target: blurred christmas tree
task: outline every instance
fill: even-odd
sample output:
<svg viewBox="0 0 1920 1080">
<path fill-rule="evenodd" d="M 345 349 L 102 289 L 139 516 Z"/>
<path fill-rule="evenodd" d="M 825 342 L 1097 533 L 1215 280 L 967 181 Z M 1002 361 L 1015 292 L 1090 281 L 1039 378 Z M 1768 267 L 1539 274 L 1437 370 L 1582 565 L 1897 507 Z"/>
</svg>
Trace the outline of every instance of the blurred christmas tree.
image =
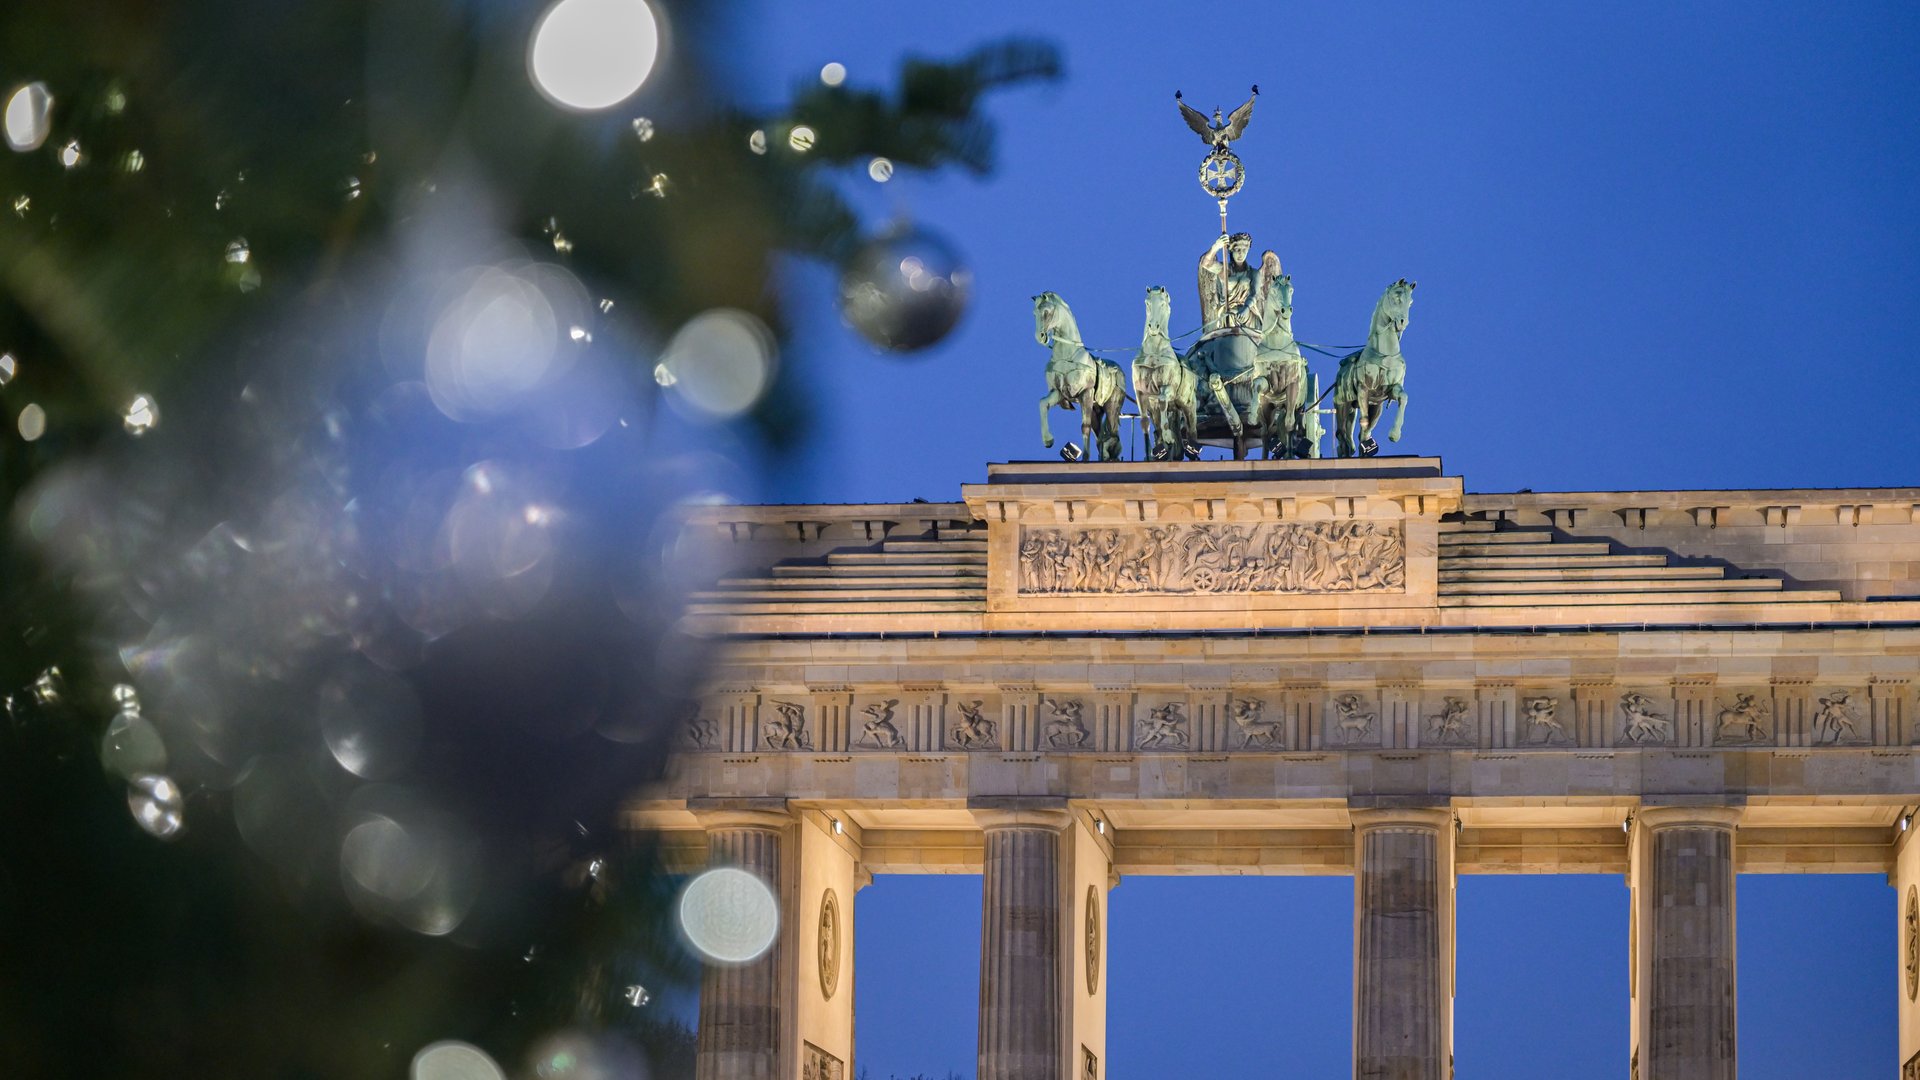
<svg viewBox="0 0 1920 1080">
<path fill-rule="evenodd" d="M 672 528 L 675 505 L 725 492 L 734 466 L 675 434 L 678 414 L 734 421 L 733 438 L 776 448 L 803 422 L 804 356 L 771 364 L 787 319 L 825 314 L 782 311 L 771 269 L 781 251 L 843 261 L 863 244 L 863 227 L 838 191 L 839 166 L 988 169 L 992 134 L 977 105 L 989 88 L 1059 73 L 1049 47 L 1004 42 L 949 63 L 909 62 L 892 93 L 809 85 L 777 116 L 735 110 L 703 58 L 730 43 L 711 9 L 656 5 L 660 47 L 640 95 L 598 112 L 562 107 L 572 89 L 534 86 L 528 50 L 542 11 L 461 0 L 347 0 L 277 3 L 74 0 L 1 9 L 0 298 L 0 813 L 0 1054 L 7 1076 L 400 1076 L 425 1045 L 463 1039 L 515 1070 L 533 1054 L 570 1076 L 621 1075 L 620 1044 L 645 1049 L 660 1076 L 691 1067 L 684 1033 L 645 1004 L 693 975 L 667 918 L 673 883 L 617 821 L 621 797 L 658 770 L 698 671 L 702 646 L 673 632 L 679 586 L 698 580 L 701 552 Z"/>
</svg>

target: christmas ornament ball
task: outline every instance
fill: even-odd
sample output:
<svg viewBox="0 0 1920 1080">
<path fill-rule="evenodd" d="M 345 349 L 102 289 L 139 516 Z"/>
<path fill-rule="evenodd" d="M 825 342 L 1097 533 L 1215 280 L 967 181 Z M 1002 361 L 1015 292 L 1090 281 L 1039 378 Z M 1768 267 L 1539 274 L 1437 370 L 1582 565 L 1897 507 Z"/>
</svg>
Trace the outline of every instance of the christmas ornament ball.
<svg viewBox="0 0 1920 1080">
<path fill-rule="evenodd" d="M 963 316 L 970 297 L 971 275 L 954 247 L 937 233 L 913 225 L 894 225 L 865 242 L 844 264 L 840 281 L 840 305 L 844 317 L 863 337 L 883 350 L 903 353 L 924 349 L 944 339 Z"/>
</svg>

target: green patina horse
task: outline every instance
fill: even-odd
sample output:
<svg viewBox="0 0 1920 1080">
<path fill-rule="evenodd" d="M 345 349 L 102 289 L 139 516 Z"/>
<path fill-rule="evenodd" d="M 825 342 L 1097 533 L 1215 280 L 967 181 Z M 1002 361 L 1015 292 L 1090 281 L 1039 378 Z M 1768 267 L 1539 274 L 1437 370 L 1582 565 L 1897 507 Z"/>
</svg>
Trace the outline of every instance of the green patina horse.
<svg viewBox="0 0 1920 1080">
<path fill-rule="evenodd" d="M 1293 288 L 1290 275 L 1277 272 L 1277 259 L 1274 273 L 1263 277 L 1261 337 L 1252 370 L 1251 407 L 1247 425 L 1259 434 L 1266 458 L 1302 456 L 1305 452 L 1302 407 L 1305 401 L 1308 378 L 1307 363 L 1292 332 Z"/>
<path fill-rule="evenodd" d="M 1033 297 L 1036 342 L 1052 350 L 1045 372 L 1048 393 L 1038 402 L 1043 445 L 1050 448 L 1055 442 L 1049 426 L 1049 411 L 1056 406 L 1081 412 L 1081 433 L 1091 455 L 1097 446 L 1098 460 L 1111 461 L 1120 459 L 1119 421 L 1126 398 L 1124 376 L 1117 364 L 1093 357 L 1084 345 L 1081 334 L 1070 308 L 1058 294 L 1050 291 Z"/>
<path fill-rule="evenodd" d="M 1372 436 L 1386 402 L 1399 403 L 1388 439 L 1398 442 L 1409 399 L 1405 386 L 1405 363 L 1401 351 L 1401 338 L 1408 325 L 1411 301 L 1415 283 L 1400 279 L 1388 287 L 1375 307 L 1366 347 L 1342 359 L 1333 390 L 1336 436 L 1339 457 L 1373 456 L 1379 449 Z M 1355 424 L 1359 425 L 1357 442 Z"/>
<path fill-rule="evenodd" d="M 1183 363 L 1169 339 L 1170 300 L 1165 287 L 1155 286 L 1146 291 L 1146 320 L 1141 346 L 1132 364 L 1134 396 L 1150 434 L 1150 456 L 1157 461 L 1178 457 L 1186 443 L 1198 437 L 1197 400 L 1198 381 L 1194 370 Z"/>
</svg>

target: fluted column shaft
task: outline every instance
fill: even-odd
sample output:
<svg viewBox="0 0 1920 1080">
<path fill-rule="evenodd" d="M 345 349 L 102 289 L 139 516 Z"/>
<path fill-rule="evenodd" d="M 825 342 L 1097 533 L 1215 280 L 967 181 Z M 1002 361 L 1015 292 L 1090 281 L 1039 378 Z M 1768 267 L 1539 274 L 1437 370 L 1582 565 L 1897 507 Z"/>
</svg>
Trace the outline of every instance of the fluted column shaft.
<svg viewBox="0 0 1920 1080">
<path fill-rule="evenodd" d="M 1359 1080 L 1449 1080 L 1451 1069 L 1451 992 L 1453 856 L 1451 811 L 1433 810 L 1363 810 L 1352 813 L 1356 830 L 1355 933 L 1354 1075 Z"/>
<path fill-rule="evenodd" d="M 782 1009 L 786 962 L 785 924 L 791 913 L 782 912 L 782 932 L 768 952 L 744 965 L 705 964 L 699 1005 L 696 1080 L 773 1080 L 781 1076 Z M 707 827 L 709 867 L 733 866 L 749 871 L 765 882 L 777 897 L 783 897 L 782 868 L 787 829 L 784 817 L 768 814 L 718 816 Z"/>
<path fill-rule="evenodd" d="M 1061 987 L 1063 928 L 1061 916 L 1062 831 L 1072 820 L 1064 811 L 976 812 L 985 835 L 978 1080 L 1065 1080 L 1064 1020 Z"/>
<path fill-rule="evenodd" d="M 1635 958 L 1639 1001 L 1635 1001 L 1638 1068 L 1640 1080 L 1735 1080 L 1737 1046 L 1734 833 L 1739 811 L 1729 808 L 1644 808 L 1636 815 Z"/>
</svg>

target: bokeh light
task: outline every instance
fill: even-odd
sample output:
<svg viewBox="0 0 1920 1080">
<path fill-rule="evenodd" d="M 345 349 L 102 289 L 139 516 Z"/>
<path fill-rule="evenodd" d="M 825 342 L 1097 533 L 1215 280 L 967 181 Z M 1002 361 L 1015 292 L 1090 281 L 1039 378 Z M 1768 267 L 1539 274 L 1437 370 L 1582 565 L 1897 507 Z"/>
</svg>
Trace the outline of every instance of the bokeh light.
<svg viewBox="0 0 1920 1080">
<path fill-rule="evenodd" d="M 883 183 L 890 180 L 894 171 L 893 163 L 887 158 L 883 157 L 874 157 L 870 162 L 868 168 L 868 175 L 873 181 Z"/>
<path fill-rule="evenodd" d="M 410 1067 L 410 1080 L 506 1080 L 504 1071 L 487 1053 L 471 1044 L 454 1040 L 445 1040 L 428 1045 L 415 1054 Z"/>
<path fill-rule="evenodd" d="M 103 765 L 108 772 L 129 780 L 137 776 L 163 774 L 168 765 L 168 757 L 163 739 L 155 726 L 134 710 L 120 712 L 110 723 L 102 739 L 101 759 Z"/>
<path fill-rule="evenodd" d="M 559 0 L 545 11 L 535 28 L 529 54 L 529 70 L 535 86 L 552 101 L 565 107 L 585 111 L 603 109 L 619 103 L 637 91 L 654 67 L 660 46 L 659 24 L 646 0 Z"/>
<path fill-rule="evenodd" d="M 691 319 L 674 335 L 655 373 L 656 381 L 675 391 L 670 399 L 698 419 L 729 420 L 746 412 L 762 397 L 772 380 L 775 357 L 774 337 L 763 322 L 749 313 L 733 309 L 713 309 Z"/>
<path fill-rule="evenodd" d="M 27 152 L 37 149 L 46 141 L 51 129 L 51 113 L 54 99 L 43 82 L 33 82 L 18 87 L 9 95 L 4 110 L 5 137 L 10 148 L 18 152 Z"/>
<path fill-rule="evenodd" d="M 24 441 L 31 442 L 38 440 L 45 434 L 47 423 L 46 412 L 38 403 L 29 403 L 21 409 L 16 421 L 17 432 Z"/>
<path fill-rule="evenodd" d="M 655 133 L 655 126 L 653 121 L 646 117 L 636 117 L 631 123 L 631 127 L 638 141 L 643 142 L 651 141 Z"/>
<path fill-rule="evenodd" d="M 816 142 L 816 133 L 812 128 L 806 125 L 797 125 L 791 129 L 788 140 L 790 148 L 796 152 L 803 153 L 810 151 Z"/>
<path fill-rule="evenodd" d="M 757 129 L 750 134 L 748 142 L 750 151 L 758 155 L 764 155 L 767 150 L 767 139 L 765 131 Z"/>
<path fill-rule="evenodd" d="M 184 797 L 178 785 L 166 775 L 142 774 L 129 780 L 128 804 L 135 821 L 147 832 L 160 839 L 170 839 L 179 834 L 184 826 Z"/>
<path fill-rule="evenodd" d="M 71 169 L 77 167 L 85 159 L 78 140 L 70 140 L 60 148 L 58 156 L 64 168 Z"/>
<path fill-rule="evenodd" d="M 137 437 L 145 434 L 158 424 L 160 416 L 158 407 L 150 395 L 138 394 L 132 399 L 123 415 L 123 426 L 127 432 Z"/>
<path fill-rule="evenodd" d="M 710 962 L 741 965 L 755 960 L 771 946 L 777 935 L 780 921 L 777 901 L 771 889 L 753 873 L 736 867 L 721 867 L 705 871 L 686 885 L 677 910 L 681 929 L 691 946 Z"/>
<path fill-rule="evenodd" d="M 13 380 L 18 370 L 18 364 L 14 356 L 10 353 L 0 353 L 0 387 L 4 387 Z"/>
<path fill-rule="evenodd" d="M 573 353 L 560 351 L 571 327 L 589 321 L 589 294 L 571 274 L 556 265 L 527 262 L 511 262 L 472 269 L 457 279 L 453 299 L 443 308 L 427 343 L 425 380 L 434 403 L 447 417 L 465 422 L 485 419 L 529 403 L 529 396 L 571 367 Z"/>
<path fill-rule="evenodd" d="M 847 70 L 845 66 L 838 62 L 830 62 L 823 66 L 820 72 L 820 79 L 823 84 L 832 87 L 839 86 L 846 80 Z"/>
</svg>

